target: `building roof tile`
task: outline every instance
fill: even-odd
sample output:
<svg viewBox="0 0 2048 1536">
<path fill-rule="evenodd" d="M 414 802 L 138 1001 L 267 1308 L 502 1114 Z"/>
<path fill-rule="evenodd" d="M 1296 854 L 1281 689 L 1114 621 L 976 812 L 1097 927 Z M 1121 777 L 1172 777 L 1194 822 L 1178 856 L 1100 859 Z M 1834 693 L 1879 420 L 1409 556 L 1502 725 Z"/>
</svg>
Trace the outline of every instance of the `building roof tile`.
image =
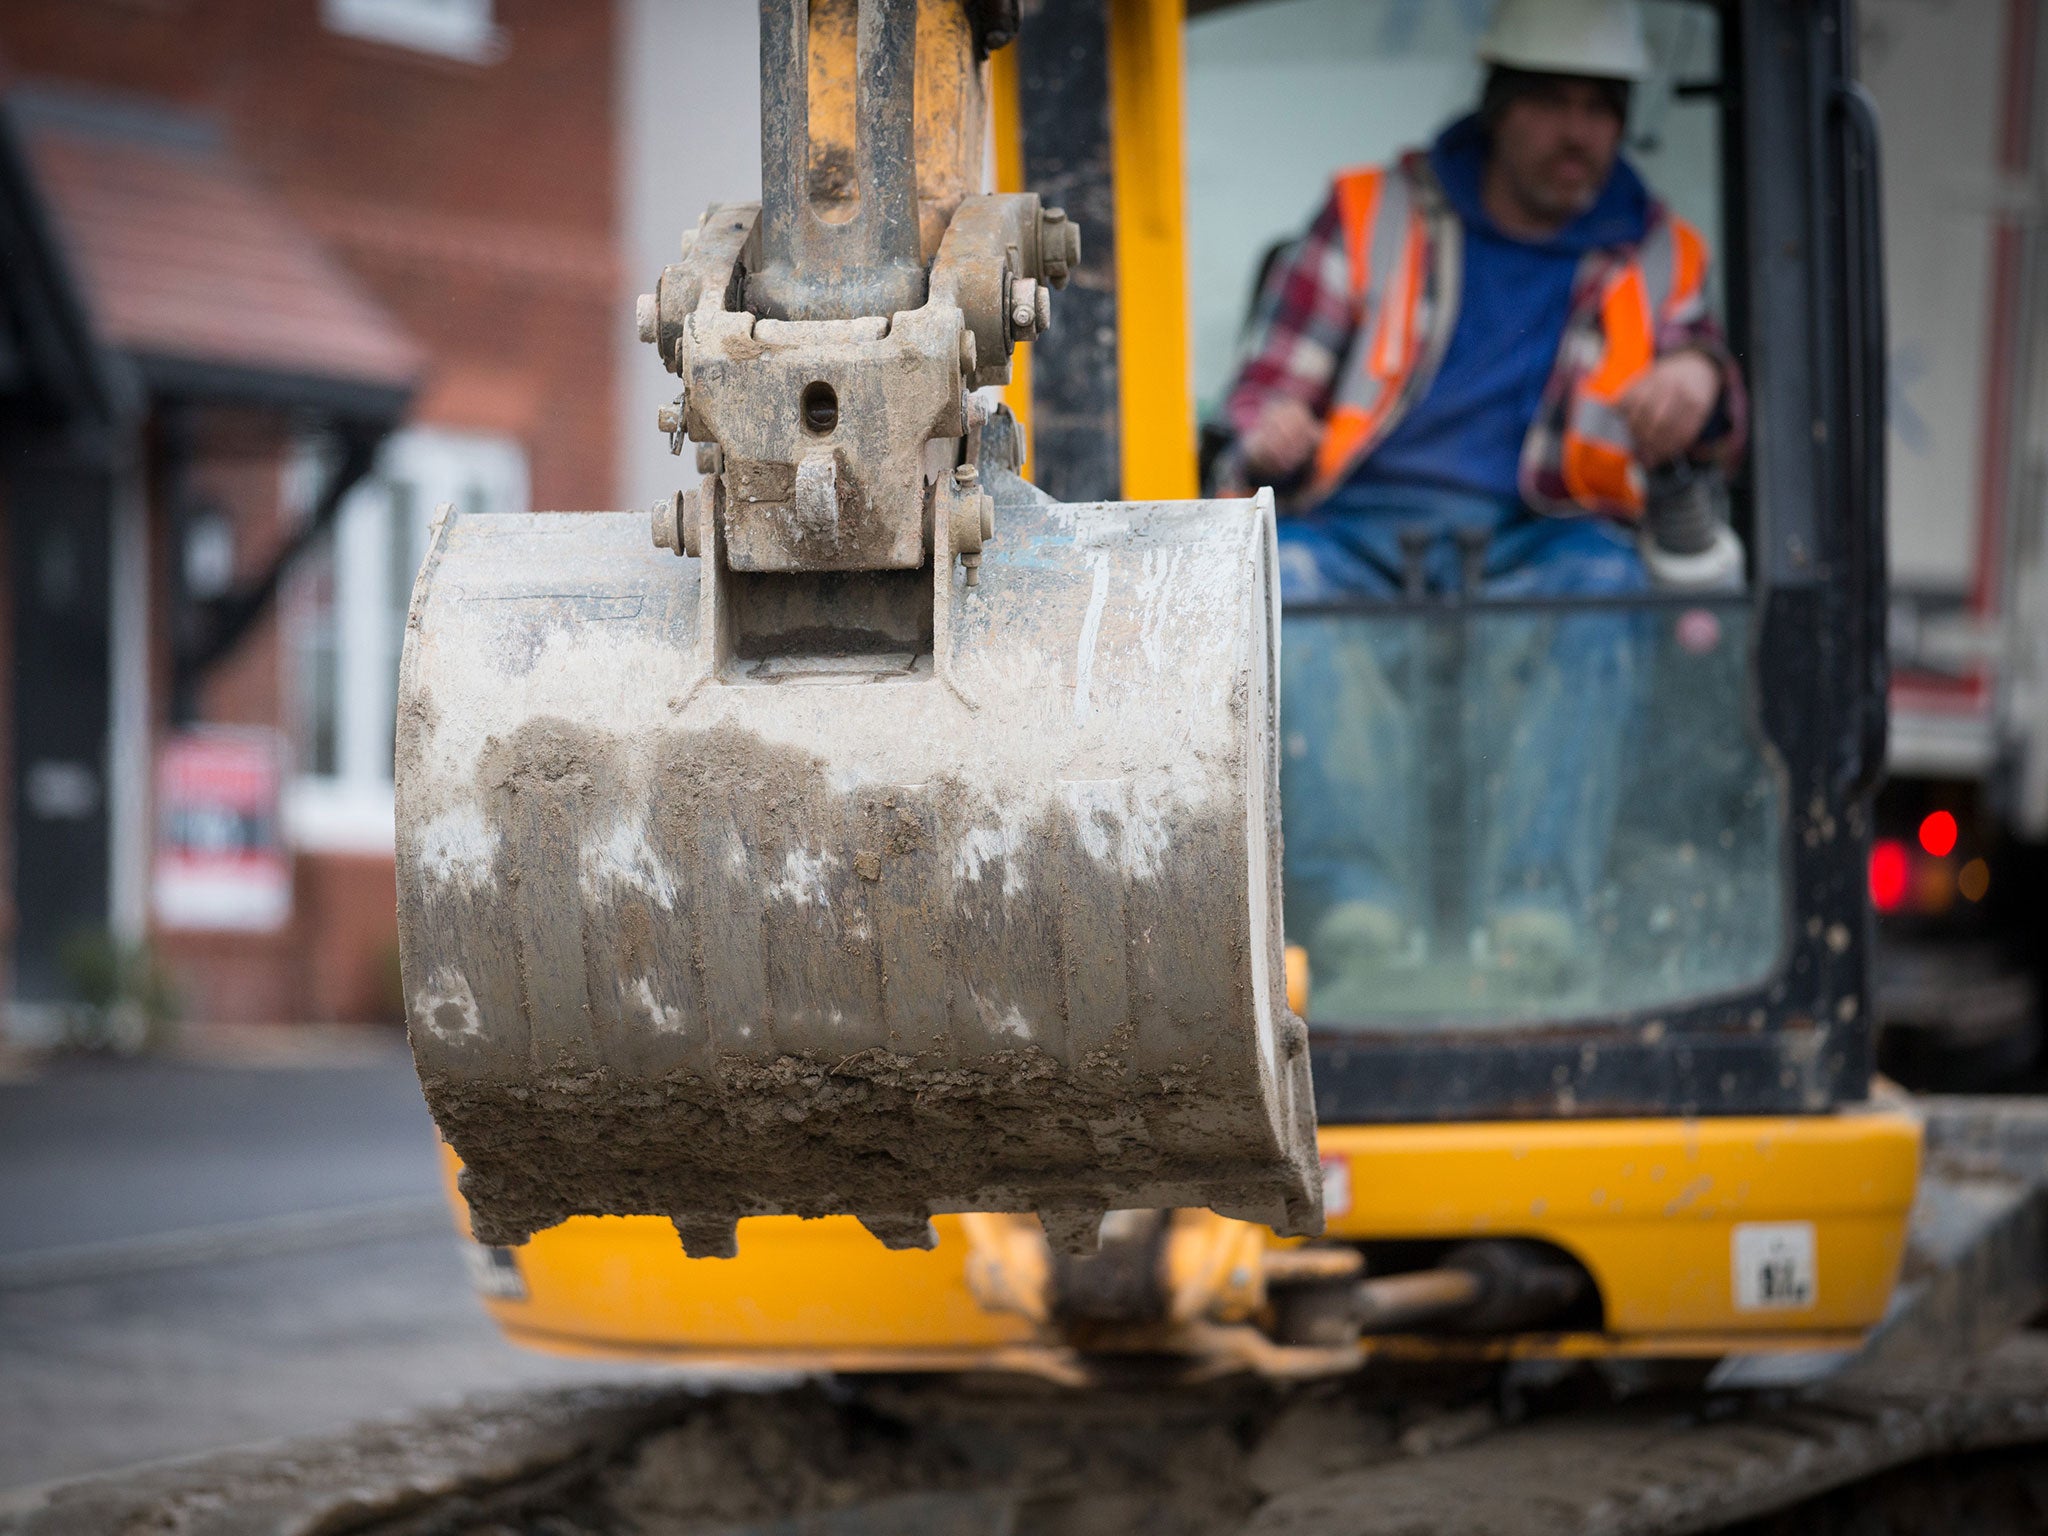
<svg viewBox="0 0 2048 1536">
<path fill-rule="evenodd" d="M 38 89 L 13 92 L 10 102 L 32 170 L 105 343 L 144 360 L 203 365 L 256 374 L 403 390 L 419 375 L 425 358 L 419 347 L 299 221 L 279 195 L 262 185 L 202 121 L 161 110 Z"/>
</svg>

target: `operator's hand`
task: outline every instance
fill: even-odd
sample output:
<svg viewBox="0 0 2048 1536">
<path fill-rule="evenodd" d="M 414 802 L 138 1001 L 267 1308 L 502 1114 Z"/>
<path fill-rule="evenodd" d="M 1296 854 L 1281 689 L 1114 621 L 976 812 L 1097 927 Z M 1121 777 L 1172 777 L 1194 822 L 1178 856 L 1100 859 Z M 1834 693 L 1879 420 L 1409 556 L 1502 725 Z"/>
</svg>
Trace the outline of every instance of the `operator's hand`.
<svg viewBox="0 0 2048 1536">
<path fill-rule="evenodd" d="M 1277 476 L 1289 476 L 1307 464 L 1317 452 L 1323 432 L 1322 424 L 1309 408 L 1295 398 L 1281 397 L 1267 405 L 1241 440 L 1242 453 L 1253 467 Z"/>
<path fill-rule="evenodd" d="M 1658 359 L 1616 402 L 1634 441 L 1639 458 L 1646 467 L 1658 467 L 1692 447 L 1708 423 L 1724 384 L 1720 367 L 1704 353 L 1687 348 Z"/>
</svg>

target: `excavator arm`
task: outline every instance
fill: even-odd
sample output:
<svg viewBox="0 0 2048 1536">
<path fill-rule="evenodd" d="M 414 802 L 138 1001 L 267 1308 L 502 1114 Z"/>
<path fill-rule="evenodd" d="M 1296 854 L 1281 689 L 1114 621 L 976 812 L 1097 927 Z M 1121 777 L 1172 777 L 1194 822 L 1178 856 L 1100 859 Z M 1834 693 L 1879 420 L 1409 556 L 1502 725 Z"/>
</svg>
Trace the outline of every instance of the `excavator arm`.
<svg viewBox="0 0 2048 1536">
<path fill-rule="evenodd" d="M 1305 1235 L 1322 1221 L 1305 1029 L 1286 1004 L 1280 922 L 1275 549 L 1271 500 L 1061 505 L 1014 476 L 1014 424 L 976 391 L 1009 380 L 1015 346 L 1044 330 L 1081 246 L 1074 224 L 1031 194 L 981 195 L 985 56 L 1014 26 L 995 8 L 943 0 L 762 0 L 763 202 L 713 206 L 639 310 L 641 330 L 683 386 L 660 426 L 695 447 L 702 481 L 647 513 L 440 515 L 412 600 L 401 676 L 396 760 L 401 949 L 413 1052 L 482 1242 L 513 1246 L 577 1213 L 669 1216 L 691 1256 L 732 1255 L 743 1216 L 853 1214 L 890 1247 L 929 1247 L 933 1212 L 1037 1212 L 1056 1247 L 1086 1252 L 1107 1209 L 1201 1206 Z"/>
</svg>

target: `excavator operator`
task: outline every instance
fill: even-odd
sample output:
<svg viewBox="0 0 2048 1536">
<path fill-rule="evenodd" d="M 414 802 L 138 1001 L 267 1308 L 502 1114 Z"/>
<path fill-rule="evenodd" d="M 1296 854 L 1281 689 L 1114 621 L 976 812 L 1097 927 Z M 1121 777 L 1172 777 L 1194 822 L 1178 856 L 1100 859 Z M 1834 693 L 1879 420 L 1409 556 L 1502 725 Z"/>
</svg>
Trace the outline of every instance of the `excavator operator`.
<svg viewBox="0 0 2048 1536">
<path fill-rule="evenodd" d="M 1270 270 L 1225 411 L 1234 440 L 1217 467 L 1223 485 L 1274 484 L 1281 500 L 1280 577 L 1288 604 L 1448 594 L 1518 599 L 1643 592 L 1654 583 L 1637 544 L 1650 473 L 1675 461 L 1729 463 L 1740 451 L 1744 410 L 1740 376 L 1708 305 L 1709 252 L 1700 233 L 1662 204 L 1620 152 L 1632 85 L 1649 72 L 1643 24 L 1633 0 L 1504 0 L 1477 50 L 1487 73 L 1479 107 L 1391 165 L 1341 172 L 1309 230 Z M 1522 680 L 1520 701 L 1507 706 L 1491 766 L 1465 765 L 1475 781 L 1497 784 L 1475 895 L 1498 951 L 1569 961 L 1611 829 L 1622 751 L 1639 690 L 1635 620 L 1608 610 L 1535 624 L 1498 623 L 1479 649 L 1483 677 Z M 1379 709 L 1369 760 L 1296 766 L 1325 781 L 1301 809 L 1349 804 L 1350 830 L 1308 837 L 1324 853 L 1359 841 L 1331 866 L 1349 890 L 1331 892 L 1319 948 L 1359 959 L 1410 946 L 1422 763 L 1390 678 L 1408 666 L 1392 631 L 1371 660 L 1305 656 L 1299 664 L 1330 675 L 1289 679 L 1343 708 Z"/>
</svg>

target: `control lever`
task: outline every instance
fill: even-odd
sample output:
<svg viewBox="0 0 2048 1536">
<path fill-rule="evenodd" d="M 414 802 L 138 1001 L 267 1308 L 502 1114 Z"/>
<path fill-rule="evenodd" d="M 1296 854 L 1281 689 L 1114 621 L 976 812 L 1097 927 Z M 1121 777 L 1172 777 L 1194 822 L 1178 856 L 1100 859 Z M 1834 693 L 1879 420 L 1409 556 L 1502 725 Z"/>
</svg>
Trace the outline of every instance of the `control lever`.
<svg viewBox="0 0 2048 1536">
<path fill-rule="evenodd" d="M 1715 468 L 1682 457 L 1650 471 L 1639 545 L 1640 553 L 1656 584 L 1662 588 L 1696 592 L 1737 591 L 1741 588 L 1745 561 L 1742 542 L 1727 523 L 1720 476 Z"/>
</svg>

